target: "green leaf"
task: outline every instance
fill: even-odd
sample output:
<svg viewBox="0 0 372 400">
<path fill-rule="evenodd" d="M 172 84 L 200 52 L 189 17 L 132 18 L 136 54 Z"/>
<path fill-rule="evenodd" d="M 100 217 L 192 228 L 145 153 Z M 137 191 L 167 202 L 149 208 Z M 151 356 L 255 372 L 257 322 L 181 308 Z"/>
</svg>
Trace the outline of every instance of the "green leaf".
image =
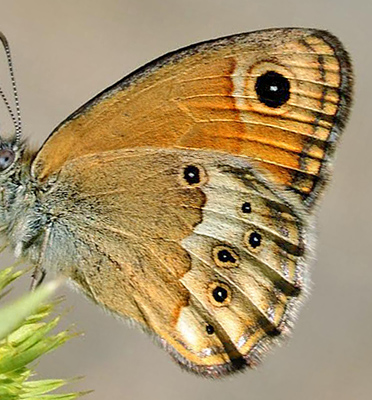
<svg viewBox="0 0 372 400">
<path fill-rule="evenodd" d="M 16 301 L 0 309 L 0 400 L 72 400 L 90 392 L 63 393 L 54 394 L 50 393 L 70 383 L 71 380 L 62 379 L 30 380 L 35 375 L 30 363 L 38 359 L 47 353 L 56 349 L 77 334 L 68 329 L 54 334 L 53 330 L 57 328 L 61 315 L 56 316 L 50 319 L 52 313 L 61 300 L 56 300 L 46 303 L 45 301 L 56 289 L 58 282 L 52 282 L 38 288 L 35 292 L 26 294 Z M 13 268 L 8 268 L 0 272 L 0 300 L 9 292 L 9 285 L 21 276 L 25 271 L 13 272 Z"/>
<path fill-rule="evenodd" d="M 5 307 L 0 310 L 0 339 L 5 337 L 18 327 L 19 327 L 23 320 L 36 310 L 38 306 L 52 294 L 58 286 L 58 282 L 54 281 L 44 285 L 33 292 L 26 295 L 12 304 Z"/>
</svg>

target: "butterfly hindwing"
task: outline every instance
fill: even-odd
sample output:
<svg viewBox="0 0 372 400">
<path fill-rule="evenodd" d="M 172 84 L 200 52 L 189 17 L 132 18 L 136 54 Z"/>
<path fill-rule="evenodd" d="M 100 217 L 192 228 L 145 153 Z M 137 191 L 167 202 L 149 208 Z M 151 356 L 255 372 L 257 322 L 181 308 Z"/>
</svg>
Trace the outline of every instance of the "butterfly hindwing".
<svg viewBox="0 0 372 400">
<path fill-rule="evenodd" d="M 307 233 L 310 228 L 306 222 L 308 216 L 296 199 L 279 193 L 250 165 L 243 160 L 232 157 L 221 157 L 214 155 L 209 160 L 202 155 L 208 180 L 202 187 L 206 197 L 202 221 L 182 243 L 192 257 L 191 270 L 180 280 L 191 293 L 189 308 L 196 310 L 204 317 L 204 324 L 197 324 L 199 335 L 189 336 L 195 339 L 194 350 L 203 360 L 202 366 L 194 366 L 196 371 L 214 375 L 230 372 L 248 365 L 255 365 L 266 348 L 280 336 L 287 335 L 307 287 L 306 271 L 308 267 L 308 244 Z M 225 346 L 200 349 L 198 337 L 204 336 L 216 335 Z M 228 355 L 228 361 L 222 364 L 217 361 L 221 354 Z M 181 313 L 180 332 L 181 336 L 188 334 L 189 327 L 182 331 L 183 322 Z"/>
<path fill-rule="evenodd" d="M 279 336 L 287 334 L 306 287 L 305 271 L 307 267 L 306 213 L 297 199 L 279 192 L 246 160 L 210 152 L 198 151 L 138 149 L 113 151 L 82 157 L 71 162 L 61 169 L 57 182 L 48 197 L 59 218 L 51 230 L 51 241 L 58 239 L 60 251 L 48 249 L 45 261 L 64 266 L 61 272 L 67 275 L 91 297 L 105 308 L 120 316 L 129 317 L 155 336 L 184 367 L 198 373 L 215 376 L 231 372 L 256 363 L 261 353 Z M 65 245 L 72 242 L 77 246 L 66 254 Z M 64 200 L 73 198 L 75 203 Z"/>
</svg>

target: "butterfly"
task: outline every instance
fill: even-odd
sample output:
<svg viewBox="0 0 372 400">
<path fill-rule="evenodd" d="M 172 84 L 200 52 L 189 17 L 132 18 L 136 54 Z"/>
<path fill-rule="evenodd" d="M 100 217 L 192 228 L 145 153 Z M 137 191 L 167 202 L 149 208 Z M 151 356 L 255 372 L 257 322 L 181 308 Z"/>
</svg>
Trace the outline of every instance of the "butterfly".
<svg viewBox="0 0 372 400">
<path fill-rule="evenodd" d="M 35 266 L 34 283 L 39 285 L 46 273 L 53 272 L 66 277 L 87 296 L 113 314 L 132 321 L 155 338 L 184 369 L 209 377 L 218 377 L 256 365 L 266 351 L 290 333 L 299 308 L 307 292 L 314 231 L 314 209 L 330 177 L 334 150 L 349 114 L 352 91 L 352 72 L 350 58 L 338 39 L 326 31 L 298 28 L 283 28 L 244 33 L 199 43 L 165 55 L 137 70 L 105 90 L 80 108 L 57 127 L 37 152 L 32 152 L 21 136 L 21 122 L 9 47 L 5 37 L 1 36 L 8 58 L 16 102 L 16 112 L 9 106 L 16 132 L 10 139 L 0 138 L 0 221 L 3 234 L 17 256 L 27 260 Z"/>
</svg>

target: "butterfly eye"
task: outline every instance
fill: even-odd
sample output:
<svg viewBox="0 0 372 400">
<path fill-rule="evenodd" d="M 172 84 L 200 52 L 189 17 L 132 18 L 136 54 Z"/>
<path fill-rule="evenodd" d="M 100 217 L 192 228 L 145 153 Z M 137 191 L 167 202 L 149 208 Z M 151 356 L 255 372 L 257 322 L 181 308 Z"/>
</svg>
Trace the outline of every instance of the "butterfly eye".
<svg viewBox="0 0 372 400">
<path fill-rule="evenodd" d="M 225 306 L 229 304 L 231 300 L 231 291 L 229 287 L 225 283 L 219 282 L 213 282 L 209 287 L 209 298 L 213 305 L 218 306 L 218 307 Z"/>
<path fill-rule="evenodd" d="M 237 267 L 239 264 L 239 258 L 237 254 L 233 250 L 226 246 L 218 246 L 213 249 L 213 258 L 216 265 L 220 267 L 225 268 Z"/>
<path fill-rule="evenodd" d="M 290 84 L 288 79 L 282 75 L 273 71 L 269 71 L 258 77 L 255 86 L 255 88 L 259 101 L 272 108 L 277 108 L 283 105 L 289 100 L 290 96 Z"/>
<path fill-rule="evenodd" d="M 0 171 L 3 171 L 7 169 L 14 161 L 15 157 L 15 152 L 9 149 L 3 149 L 1 150 L 0 151 Z"/>
</svg>

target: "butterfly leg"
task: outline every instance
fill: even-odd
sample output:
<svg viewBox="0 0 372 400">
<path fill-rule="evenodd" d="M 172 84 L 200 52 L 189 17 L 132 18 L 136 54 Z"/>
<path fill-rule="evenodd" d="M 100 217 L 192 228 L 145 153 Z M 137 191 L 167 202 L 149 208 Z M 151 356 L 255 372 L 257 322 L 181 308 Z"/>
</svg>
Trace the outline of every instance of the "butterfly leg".
<svg viewBox="0 0 372 400">
<path fill-rule="evenodd" d="M 40 253 L 38 261 L 36 265 L 32 274 L 31 280 L 30 291 L 34 291 L 37 287 L 39 287 L 44 280 L 46 276 L 46 270 L 43 268 L 41 266 L 43 262 L 44 257 L 46 248 L 49 240 L 50 234 L 50 230 L 48 227 L 45 231 Z"/>
<path fill-rule="evenodd" d="M 33 272 L 31 279 L 30 291 L 34 291 L 37 287 L 39 287 L 44 280 L 45 276 L 46 276 L 46 272 L 44 269 L 40 269 L 39 265 L 36 265 Z"/>
</svg>

